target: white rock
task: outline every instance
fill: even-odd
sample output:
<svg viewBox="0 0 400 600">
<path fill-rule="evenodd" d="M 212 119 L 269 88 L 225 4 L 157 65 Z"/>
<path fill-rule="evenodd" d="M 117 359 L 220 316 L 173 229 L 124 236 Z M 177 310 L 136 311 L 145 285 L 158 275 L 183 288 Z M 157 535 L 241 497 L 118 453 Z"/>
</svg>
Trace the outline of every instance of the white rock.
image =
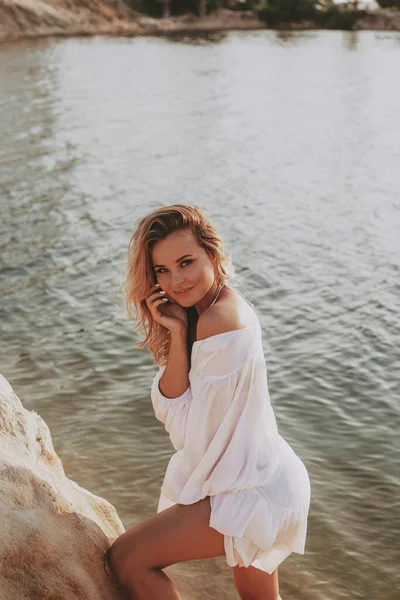
<svg viewBox="0 0 400 600">
<path fill-rule="evenodd" d="M 103 568 L 103 552 L 125 529 L 113 506 L 102 498 L 91 493 L 66 477 L 61 461 L 54 450 L 49 429 L 41 417 L 35 412 L 24 408 L 6 379 L 0 374 L 0 598 L 6 600 L 121 600 L 121 594 Z"/>
</svg>

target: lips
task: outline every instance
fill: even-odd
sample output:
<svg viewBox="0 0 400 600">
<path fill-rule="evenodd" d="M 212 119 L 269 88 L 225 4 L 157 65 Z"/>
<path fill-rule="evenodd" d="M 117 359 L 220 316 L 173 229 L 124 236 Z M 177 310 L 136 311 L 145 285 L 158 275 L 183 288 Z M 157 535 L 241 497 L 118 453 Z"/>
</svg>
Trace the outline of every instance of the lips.
<svg viewBox="0 0 400 600">
<path fill-rule="evenodd" d="M 193 288 L 191 287 L 189 287 L 184 290 L 175 292 L 178 295 L 182 295 L 188 292 Z"/>
</svg>

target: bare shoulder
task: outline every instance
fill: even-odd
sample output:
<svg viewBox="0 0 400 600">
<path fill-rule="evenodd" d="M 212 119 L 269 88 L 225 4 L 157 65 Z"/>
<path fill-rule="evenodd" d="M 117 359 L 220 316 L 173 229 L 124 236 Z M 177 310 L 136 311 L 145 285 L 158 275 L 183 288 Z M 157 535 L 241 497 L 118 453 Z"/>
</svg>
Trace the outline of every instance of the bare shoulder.
<svg viewBox="0 0 400 600">
<path fill-rule="evenodd" d="M 257 315 L 248 305 L 244 306 L 241 300 L 236 298 L 237 294 L 233 291 L 232 295 L 228 295 L 220 301 L 206 310 L 200 316 L 197 323 L 197 340 L 203 339 L 223 333 L 244 328 L 257 322 Z"/>
<path fill-rule="evenodd" d="M 244 327 L 240 318 L 232 312 L 228 312 L 219 306 L 213 306 L 200 315 L 197 325 L 197 340 L 205 339 L 211 336 L 230 331 Z"/>
</svg>

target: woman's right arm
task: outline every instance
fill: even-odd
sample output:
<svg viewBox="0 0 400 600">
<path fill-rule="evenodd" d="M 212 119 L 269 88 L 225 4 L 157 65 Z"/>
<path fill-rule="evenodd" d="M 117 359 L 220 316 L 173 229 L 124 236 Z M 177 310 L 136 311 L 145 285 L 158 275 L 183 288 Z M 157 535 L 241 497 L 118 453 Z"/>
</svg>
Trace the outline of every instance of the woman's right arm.
<svg viewBox="0 0 400 600">
<path fill-rule="evenodd" d="M 177 328 L 171 330 L 171 334 L 170 347 L 166 366 L 162 376 L 159 382 L 159 387 L 161 392 L 165 397 L 174 398 L 181 396 L 188 388 L 190 384 L 188 375 L 189 371 L 187 344 L 187 333 L 185 328 Z"/>
<path fill-rule="evenodd" d="M 187 328 L 187 314 L 185 309 L 178 304 L 169 301 L 165 304 L 165 292 L 158 286 L 154 286 L 146 300 L 154 319 L 170 331 L 170 346 L 167 363 L 160 368 L 153 381 L 151 389 L 151 396 L 156 418 L 164 423 L 166 429 L 170 436 L 171 441 L 176 450 L 181 450 L 184 444 L 186 429 L 186 423 L 189 407 L 191 403 L 191 389 L 188 377 Z"/>
<path fill-rule="evenodd" d="M 188 380 L 188 363 L 186 347 L 186 334 L 177 332 L 171 333 L 171 341 L 167 364 L 160 368 L 152 383 L 151 398 L 156 418 L 164 424 L 172 444 L 177 451 L 183 449 L 185 438 L 187 417 L 192 398 L 190 384 Z"/>
<path fill-rule="evenodd" d="M 157 284 L 151 288 L 150 293 L 146 300 L 149 308 L 155 321 L 167 328 L 170 332 L 170 347 L 166 365 L 159 383 L 159 389 L 164 397 L 173 399 L 179 397 L 187 391 L 189 384 L 189 364 L 187 346 L 187 314 L 185 309 L 175 302 L 173 302 L 167 297 L 165 292 Z"/>
</svg>

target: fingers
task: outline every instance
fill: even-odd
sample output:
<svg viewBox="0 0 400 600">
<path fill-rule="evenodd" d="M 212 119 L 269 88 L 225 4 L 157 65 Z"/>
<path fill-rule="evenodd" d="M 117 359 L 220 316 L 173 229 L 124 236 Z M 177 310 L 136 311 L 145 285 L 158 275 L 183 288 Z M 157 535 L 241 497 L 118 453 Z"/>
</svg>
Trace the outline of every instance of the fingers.
<svg viewBox="0 0 400 600">
<path fill-rule="evenodd" d="M 169 303 L 174 304 L 178 304 L 177 302 L 170 297 L 160 288 L 159 284 L 155 284 L 150 290 L 149 296 L 147 298 L 150 302 L 154 293 L 156 295 L 153 297 L 159 297 L 159 294 L 165 295 Z"/>
<path fill-rule="evenodd" d="M 153 287 L 151 290 L 150 294 L 148 295 L 146 299 L 148 303 L 152 303 L 156 300 L 166 296 L 166 292 L 162 290 L 158 287 Z"/>
<path fill-rule="evenodd" d="M 159 321 L 160 315 L 158 309 L 161 305 L 166 304 L 169 300 L 165 297 L 166 293 L 162 290 L 161 290 L 159 286 L 153 286 L 150 290 L 150 292 L 146 299 L 146 302 L 155 319 L 155 320 Z"/>
</svg>

